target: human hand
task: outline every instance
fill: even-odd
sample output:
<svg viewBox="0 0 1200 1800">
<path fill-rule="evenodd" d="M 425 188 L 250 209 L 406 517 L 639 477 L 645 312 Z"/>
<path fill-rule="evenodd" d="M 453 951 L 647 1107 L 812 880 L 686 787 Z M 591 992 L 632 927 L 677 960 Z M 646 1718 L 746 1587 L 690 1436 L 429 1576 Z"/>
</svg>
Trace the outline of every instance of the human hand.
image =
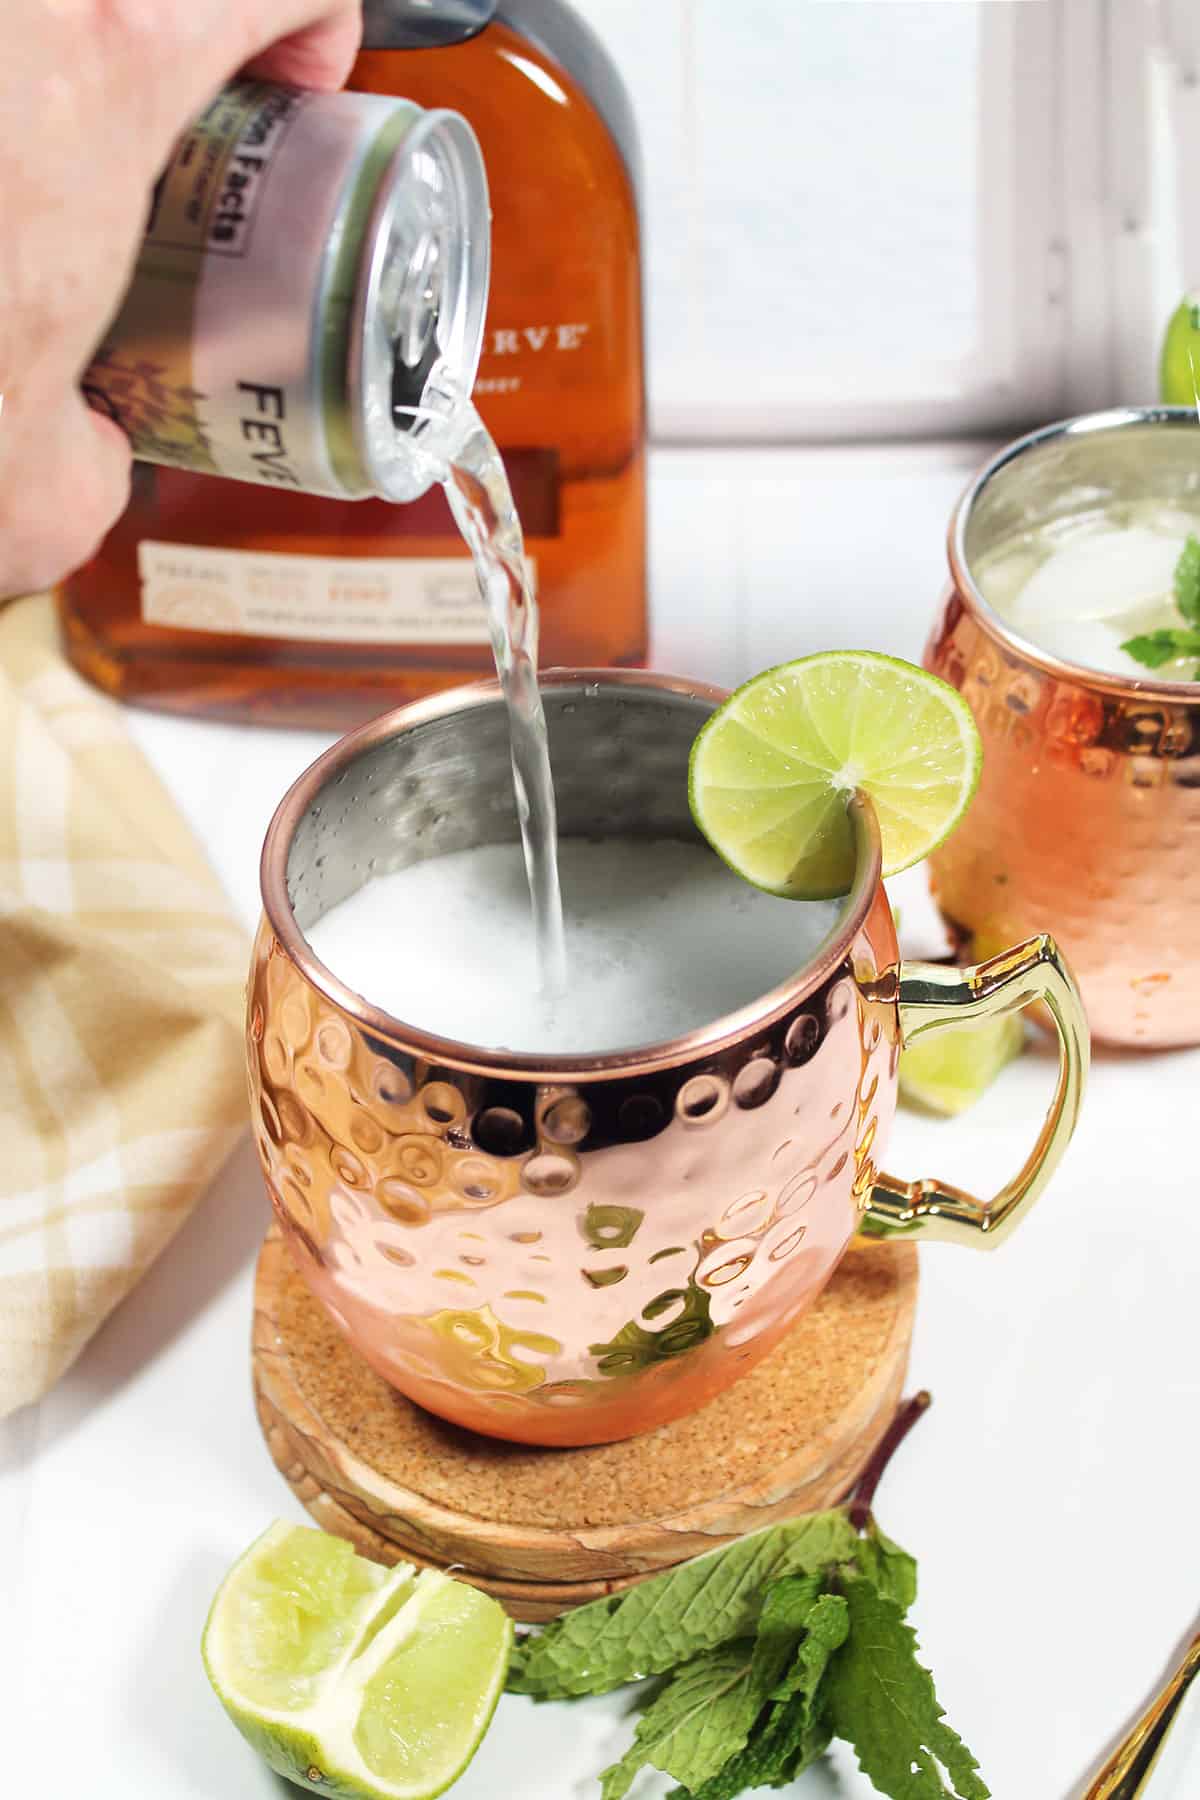
<svg viewBox="0 0 1200 1800">
<path fill-rule="evenodd" d="M 123 509 L 128 495 L 130 447 L 117 426 L 86 407 L 78 383 L 130 279 L 153 184 L 180 133 L 227 79 L 239 70 L 311 88 L 336 88 L 346 79 L 359 40 L 359 0 L 63 0 L 22 0 L 5 22 L 0 94 L 0 597 L 47 586 L 87 559 Z"/>
</svg>

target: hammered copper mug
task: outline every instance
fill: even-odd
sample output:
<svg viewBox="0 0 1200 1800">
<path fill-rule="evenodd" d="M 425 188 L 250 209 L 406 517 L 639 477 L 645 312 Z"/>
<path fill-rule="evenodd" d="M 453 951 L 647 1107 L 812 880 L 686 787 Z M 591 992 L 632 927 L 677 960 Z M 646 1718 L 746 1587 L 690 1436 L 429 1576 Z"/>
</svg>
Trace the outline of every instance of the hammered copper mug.
<svg viewBox="0 0 1200 1800">
<path fill-rule="evenodd" d="M 1050 939 L 1040 936 L 971 970 L 900 964 L 872 810 L 856 804 L 857 874 L 834 927 L 809 963 L 759 1000 L 682 1038 L 605 1056 L 522 1055 L 451 1042 L 387 1014 L 343 985 L 308 949 L 304 929 L 378 870 L 517 835 L 504 710 L 495 686 L 442 694 L 374 720 L 333 747 L 287 793 L 269 829 L 262 858 L 263 917 L 254 952 L 248 1003 L 249 1074 L 258 1143 L 272 1203 L 300 1272 L 362 1355 L 395 1387 L 433 1412 L 483 1433 L 541 1444 L 585 1444 L 633 1435 L 696 1408 L 753 1368 L 818 1294 L 857 1230 L 903 1232 L 984 1245 L 1001 1240 L 1044 1187 L 1073 1130 L 1087 1068 L 1087 1042 L 1076 992 Z M 1062 1040 L 1056 1096 L 1022 1170 L 991 1202 L 929 1181 L 907 1183 L 881 1173 L 877 1162 L 894 1109 L 900 1043 L 919 1032 L 1040 1002 L 1049 1006 Z M 562 833 L 697 838 L 686 800 L 688 748 L 721 694 L 670 678 L 632 672 L 553 673 L 543 682 Z M 396 944 L 397 958 L 438 955 L 436 918 L 425 941 Z"/>
<path fill-rule="evenodd" d="M 975 715 L 985 748 L 980 785 L 964 821 L 930 860 L 935 896 L 952 930 L 977 953 L 1037 928 L 1054 931 L 1079 982 L 1094 1038 L 1113 1044 L 1147 1048 L 1200 1043 L 1200 684 L 1121 676 L 1069 664 L 1020 637 L 985 601 L 972 572 L 987 552 L 1019 532 L 1126 501 L 1181 502 L 1194 510 L 1200 482 L 1200 422 L 1194 409 L 1155 407 L 1084 416 L 1041 430 L 1007 447 L 981 471 L 955 508 L 949 534 L 950 589 L 925 651 L 926 665 L 961 691 Z"/>
</svg>

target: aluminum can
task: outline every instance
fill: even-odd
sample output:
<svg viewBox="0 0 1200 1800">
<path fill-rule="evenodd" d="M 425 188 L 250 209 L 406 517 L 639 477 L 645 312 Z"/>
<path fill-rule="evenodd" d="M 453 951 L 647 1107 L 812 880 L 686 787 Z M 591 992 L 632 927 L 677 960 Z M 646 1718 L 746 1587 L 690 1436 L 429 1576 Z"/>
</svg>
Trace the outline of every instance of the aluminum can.
<svg viewBox="0 0 1200 1800">
<path fill-rule="evenodd" d="M 477 140 L 461 116 L 400 99 L 355 93 L 317 94 L 241 79 L 226 87 L 180 140 L 156 187 L 130 287 L 82 384 L 89 402 L 119 422 L 141 460 L 340 498 L 414 499 L 427 489 L 440 471 L 439 448 L 456 402 L 470 392 L 479 357 L 487 298 L 490 236 L 486 176 Z"/>
</svg>

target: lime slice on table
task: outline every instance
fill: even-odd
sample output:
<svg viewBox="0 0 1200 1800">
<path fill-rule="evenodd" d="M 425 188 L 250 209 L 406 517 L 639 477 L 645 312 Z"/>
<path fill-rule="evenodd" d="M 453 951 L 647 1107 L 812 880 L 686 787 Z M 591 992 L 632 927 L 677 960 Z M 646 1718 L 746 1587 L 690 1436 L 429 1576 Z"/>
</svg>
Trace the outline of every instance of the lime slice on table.
<svg viewBox="0 0 1200 1800">
<path fill-rule="evenodd" d="M 340 1800 L 414 1800 L 439 1794 L 463 1772 L 487 1729 L 507 1673 L 514 1628 L 501 1606 L 472 1587 L 429 1569 L 419 1573 L 406 1563 L 387 1571 L 357 1556 L 346 1542 L 322 1532 L 277 1521 L 234 1565 L 214 1599 L 201 1648 L 213 1689 L 240 1731 L 278 1774 Z"/>
<path fill-rule="evenodd" d="M 690 809 L 700 830 L 734 871 L 765 891 L 797 899 L 824 899 L 848 892 L 855 872 L 855 845 L 847 803 L 857 789 L 869 796 L 879 821 L 884 875 L 893 874 L 927 856 L 960 820 L 977 786 L 983 753 L 970 708 L 957 692 L 937 677 L 898 659 L 866 651 L 830 651 L 783 664 L 751 679 L 736 691 L 703 726 L 692 747 L 689 776 Z"/>
<path fill-rule="evenodd" d="M 961 1113 L 983 1095 L 1004 1067 L 1025 1048 L 1025 1025 L 1018 1014 L 1008 1014 L 975 1026 L 965 1026 L 920 1036 L 902 1049 L 899 1065 L 899 1088 L 904 1099 L 947 1117 Z"/>
<path fill-rule="evenodd" d="M 1169 321 L 1163 345 L 1160 366 L 1160 390 L 1163 403 L 1200 408 L 1200 294 L 1186 296 Z"/>
</svg>

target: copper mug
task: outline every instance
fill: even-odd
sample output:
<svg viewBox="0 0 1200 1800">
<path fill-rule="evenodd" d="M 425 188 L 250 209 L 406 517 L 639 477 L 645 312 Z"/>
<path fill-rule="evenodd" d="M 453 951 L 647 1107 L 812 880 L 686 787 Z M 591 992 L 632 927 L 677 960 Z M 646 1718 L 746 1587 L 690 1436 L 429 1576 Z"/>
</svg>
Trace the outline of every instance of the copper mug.
<svg viewBox="0 0 1200 1800">
<path fill-rule="evenodd" d="M 926 649 L 925 664 L 961 691 L 975 715 L 985 746 L 981 783 L 964 822 L 930 861 L 935 896 L 952 930 L 977 953 L 1035 929 L 1052 929 L 1079 981 L 1093 1036 L 1110 1044 L 1148 1048 L 1200 1043 L 1200 685 L 1104 673 L 1066 663 L 1017 635 L 986 603 L 971 573 L 985 554 L 1014 533 L 1120 501 L 1194 502 L 1200 475 L 1200 423 L 1193 408 L 1126 409 L 1077 418 L 1032 434 L 1005 449 L 984 468 L 957 505 L 949 530 L 950 589 Z"/>
<path fill-rule="evenodd" d="M 393 1385 L 431 1411 L 485 1434 L 557 1446 L 632 1436 L 700 1406 L 754 1367 L 816 1297 L 858 1229 L 991 1245 L 1009 1232 L 1045 1185 L 1074 1128 L 1089 1056 L 1078 996 L 1052 942 L 1043 935 L 967 970 L 900 963 L 872 810 L 856 802 L 857 873 L 834 928 L 808 964 L 753 1004 L 675 1040 L 615 1054 L 536 1056 L 455 1043 L 389 1015 L 349 989 L 311 953 L 303 932 L 369 874 L 516 833 L 504 708 L 493 684 L 442 694 L 380 717 L 334 745 L 287 792 L 267 833 L 262 862 L 263 919 L 256 939 L 248 1000 L 249 1075 L 257 1139 L 271 1200 L 301 1274 L 358 1350 Z M 1049 1007 L 1062 1040 L 1057 1092 L 1022 1171 L 989 1202 L 932 1181 L 903 1182 L 876 1164 L 894 1109 L 900 1044 L 917 1033 L 1010 1011 L 1041 1000 Z M 548 674 L 544 689 L 562 833 L 697 838 L 687 802 L 688 749 L 721 694 L 667 676 L 614 672 Z M 398 944 L 396 955 L 436 955 L 436 920 L 428 944 Z"/>
</svg>

